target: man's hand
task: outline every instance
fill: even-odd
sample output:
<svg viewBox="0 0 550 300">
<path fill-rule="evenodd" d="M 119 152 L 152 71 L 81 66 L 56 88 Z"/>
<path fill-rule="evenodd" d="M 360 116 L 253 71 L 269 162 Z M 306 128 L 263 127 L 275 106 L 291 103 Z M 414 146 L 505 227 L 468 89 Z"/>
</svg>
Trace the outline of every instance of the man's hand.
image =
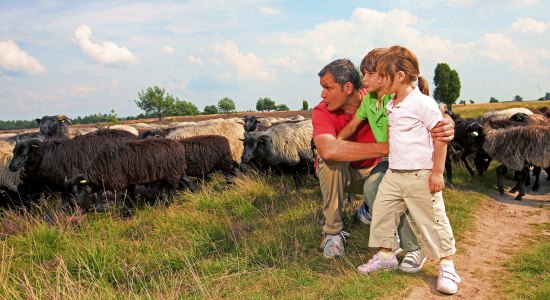
<svg viewBox="0 0 550 300">
<path fill-rule="evenodd" d="M 453 120 L 449 115 L 445 114 L 443 116 L 443 120 L 439 122 L 438 123 L 431 131 L 431 135 L 434 140 L 438 140 L 444 142 L 451 142 L 454 137 L 454 125 L 455 125 Z"/>
</svg>

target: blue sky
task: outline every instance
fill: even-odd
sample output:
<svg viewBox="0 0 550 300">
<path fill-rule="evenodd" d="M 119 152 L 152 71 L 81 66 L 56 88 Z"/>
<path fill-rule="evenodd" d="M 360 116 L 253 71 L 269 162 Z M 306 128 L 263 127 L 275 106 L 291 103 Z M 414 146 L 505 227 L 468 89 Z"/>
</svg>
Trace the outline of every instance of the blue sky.
<svg viewBox="0 0 550 300">
<path fill-rule="evenodd" d="M 300 109 L 304 99 L 312 106 L 319 102 L 321 90 L 317 73 L 325 65 L 336 58 L 348 58 L 358 65 L 365 54 L 372 48 L 401 44 L 416 53 L 420 60 L 422 74 L 431 84 L 436 63 L 445 62 L 458 72 L 462 85 L 460 99 L 487 102 L 491 96 L 506 102 L 518 94 L 526 100 L 536 100 L 550 90 L 550 1 L 524 0 L 511 1 L 503 0 L 406 1 L 402 0 L 374 1 L 219 1 L 213 0 L 191 1 L 0 1 L 0 120 L 28 120 L 47 115 L 62 113 L 72 117 L 115 111 L 119 116 L 137 115 L 142 112 L 135 104 L 138 92 L 154 85 L 164 87 L 168 93 L 182 100 L 192 102 L 202 111 L 206 105 L 214 105 L 223 97 L 233 98 L 239 111 L 254 110 L 259 97 L 269 97 L 279 104 L 284 103 L 291 109 Z"/>
</svg>

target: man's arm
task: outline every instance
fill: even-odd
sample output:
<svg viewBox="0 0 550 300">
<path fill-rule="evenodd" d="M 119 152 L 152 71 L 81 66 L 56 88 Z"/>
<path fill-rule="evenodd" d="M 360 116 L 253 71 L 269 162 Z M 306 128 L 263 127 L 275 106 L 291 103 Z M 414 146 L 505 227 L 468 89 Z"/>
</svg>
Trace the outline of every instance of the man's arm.
<svg viewBox="0 0 550 300">
<path fill-rule="evenodd" d="M 433 139 L 433 140 L 437 140 L 439 141 L 448 143 L 449 142 L 454 138 L 454 125 L 455 125 L 453 120 L 448 114 L 444 113 L 443 116 L 443 120 L 439 122 L 438 123 L 430 132 Z"/>
<path fill-rule="evenodd" d="M 314 138 L 315 145 L 318 152 L 322 159 L 328 161 L 347 161 L 351 162 L 387 156 L 389 152 L 389 145 L 387 142 L 383 143 L 362 143 L 339 140 L 330 134 L 320 134 Z"/>
</svg>

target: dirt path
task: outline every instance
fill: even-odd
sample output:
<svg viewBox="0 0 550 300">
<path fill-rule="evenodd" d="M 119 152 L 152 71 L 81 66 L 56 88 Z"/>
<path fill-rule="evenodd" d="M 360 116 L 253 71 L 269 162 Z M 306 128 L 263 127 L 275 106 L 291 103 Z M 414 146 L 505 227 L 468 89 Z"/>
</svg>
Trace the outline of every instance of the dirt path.
<svg viewBox="0 0 550 300">
<path fill-rule="evenodd" d="M 541 189 L 536 193 L 526 189 L 527 194 L 522 202 L 513 200 L 515 195 L 507 193 L 501 195 L 495 191 L 490 197 L 486 197 L 482 206 L 476 213 L 474 231 L 463 240 L 459 241 L 458 252 L 455 258 L 455 267 L 462 280 L 457 294 L 452 296 L 443 295 L 436 290 L 437 270 L 437 264 L 433 261 L 429 262 L 422 273 L 418 275 L 420 279 L 418 286 L 412 289 L 408 299 L 497 299 L 502 297 L 502 291 L 497 290 L 494 283 L 498 280 L 498 274 L 505 272 L 504 263 L 510 259 L 512 254 L 517 252 L 518 248 L 524 246 L 529 236 L 536 234 L 531 224 L 537 224 L 550 222 L 550 182 L 546 182 L 546 173 L 540 179 Z"/>
</svg>

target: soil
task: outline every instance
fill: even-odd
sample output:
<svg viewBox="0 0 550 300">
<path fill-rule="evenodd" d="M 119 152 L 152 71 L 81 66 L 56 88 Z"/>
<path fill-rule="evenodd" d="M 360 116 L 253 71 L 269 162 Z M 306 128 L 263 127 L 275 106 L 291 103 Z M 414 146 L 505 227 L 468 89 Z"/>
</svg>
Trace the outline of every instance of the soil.
<svg viewBox="0 0 550 300">
<path fill-rule="evenodd" d="M 532 192 L 530 187 L 526 187 L 526 194 L 521 202 L 514 200 L 515 194 L 506 193 L 501 196 L 496 190 L 484 199 L 481 209 L 476 212 L 474 230 L 464 239 L 458 242 L 458 249 L 455 259 L 455 268 L 462 280 L 457 294 L 451 296 L 442 294 L 436 290 L 437 272 L 437 262 L 431 261 L 425 265 L 423 271 L 418 275 L 421 279 L 419 284 L 412 289 L 407 299 L 501 299 L 504 295 L 501 287 L 496 286 L 502 276 L 507 272 L 504 266 L 520 248 L 528 245 L 529 241 L 535 239 L 537 234 L 533 224 L 550 223 L 550 182 L 546 180 L 547 176 L 543 173 L 540 178 L 540 188 L 538 192 Z M 530 181 L 534 182 L 533 176 Z M 509 186 L 514 185 L 511 181 Z"/>
</svg>

